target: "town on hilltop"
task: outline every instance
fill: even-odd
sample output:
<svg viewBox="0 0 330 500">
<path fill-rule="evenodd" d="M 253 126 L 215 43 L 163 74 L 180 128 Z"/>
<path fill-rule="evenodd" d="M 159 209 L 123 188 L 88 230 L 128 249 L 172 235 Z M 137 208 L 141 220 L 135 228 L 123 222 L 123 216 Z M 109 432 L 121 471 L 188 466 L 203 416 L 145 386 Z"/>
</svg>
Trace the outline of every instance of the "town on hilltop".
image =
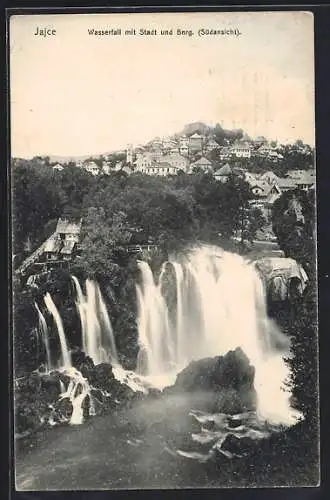
<svg viewBox="0 0 330 500">
<path fill-rule="evenodd" d="M 85 170 L 94 176 L 109 175 L 113 172 L 121 172 L 127 175 L 140 174 L 151 176 L 170 176 L 182 174 L 193 174 L 197 172 L 209 173 L 217 181 L 224 183 L 234 174 L 244 179 L 249 185 L 254 204 L 266 212 L 276 199 L 284 192 L 298 188 L 308 190 L 315 187 L 314 148 L 298 139 L 294 144 L 280 144 L 275 141 L 269 141 L 263 136 L 252 139 L 240 129 L 225 130 L 218 123 L 214 128 L 198 122 L 184 126 L 183 132 L 166 137 L 156 137 L 145 144 L 133 147 L 130 143 L 126 149 L 88 158 L 57 162 L 55 157 L 36 157 L 35 160 L 52 168 L 54 172 L 61 172 L 68 166 L 75 166 Z"/>
</svg>

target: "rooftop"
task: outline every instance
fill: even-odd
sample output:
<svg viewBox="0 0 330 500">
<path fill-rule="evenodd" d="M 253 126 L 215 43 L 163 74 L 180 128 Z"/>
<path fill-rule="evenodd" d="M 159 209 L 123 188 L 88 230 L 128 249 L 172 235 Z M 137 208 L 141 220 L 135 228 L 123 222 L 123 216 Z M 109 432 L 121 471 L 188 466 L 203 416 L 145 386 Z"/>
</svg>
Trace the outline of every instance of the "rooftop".
<svg viewBox="0 0 330 500">
<path fill-rule="evenodd" d="M 194 134 L 189 137 L 194 139 L 195 138 L 201 139 L 202 137 L 200 134 L 196 133 L 194 133 Z"/>
<path fill-rule="evenodd" d="M 227 176 L 231 174 L 232 172 L 232 170 L 229 164 L 227 164 L 218 169 L 215 173 L 216 176 Z"/>
<path fill-rule="evenodd" d="M 81 230 L 82 220 L 83 219 L 78 220 L 80 221 L 59 218 L 56 229 L 56 233 L 67 234 L 79 234 Z"/>
<path fill-rule="evenodd" d="M 204 165 L 209 165 L 211 166 L 212 164 L 207 158 L 203 157 L 200 158 L 200 159 L 193 163 L 193 166 Z"/>
</svg>

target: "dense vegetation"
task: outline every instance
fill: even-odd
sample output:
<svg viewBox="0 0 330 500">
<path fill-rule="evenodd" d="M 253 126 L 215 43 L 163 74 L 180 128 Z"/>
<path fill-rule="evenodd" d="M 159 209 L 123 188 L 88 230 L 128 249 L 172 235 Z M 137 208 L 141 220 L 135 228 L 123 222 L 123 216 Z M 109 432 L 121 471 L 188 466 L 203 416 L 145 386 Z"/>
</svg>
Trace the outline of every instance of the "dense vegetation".
<svg viewBox="0 0 330 500">
<path fill-rule="evenodd" d="M 129 176 L 123 172 L 114 172 L 107 176 L 94 177 L 82 169 L 70 165 L 61 172 L 55 172 L 46 165 L 32 162 L 17 164 L 13 170 L 13 207 L 14 251 L 18 261 L 44 240 L 47 234 L 51 233 L 54 223 L 59 216 L 82 216 L 88 225 L 98 224 L 99 241 L 103 241 L 102 231 L 111 228 L 111 241 L 116 244 L 123 243 L 139 238 L 146 242 L 150 240 L 170 249 L 192 240 L 213 240 L 220 233 L 228 237 L 238 229 L 246 229 L 250 226 L 247 219 L 255 221 L 255 213 L 248 217 L 248 201 L 250 197 L 248 185 L 239 178 L 234 177 L 225 184 L 215 181 L 212 175 L 198 172 L 193 175 L 187 175 L 182 172 L 178 175 L 165 178 L 152 177 L 136 174 Z"/>
<path fill-rule="evenodd" d="M 317 313 L 317 284 L 316 261 L 316 233 L 315 192 L 311 191 L 307 192 L 298 191 L 282 195 L 273 205 L 273 229 L 286 256 L 294 258 L 304 266 L 309 278 L 309 282 L 302 300 L 293 305 L 293 312 L 289 326 L 289 332 L 292 337 L 292 344 L 291 348 L 293 356 L 287 360 L 291 369 L 291 379 L 289 383 L 292 389 L 293 399 L 295 407 L 303 413 L 305 420 L 299 428 L 297 439 L 308 439 L 310 444 L 308 455 L 311 467 L 317 469 L 316 463 L 318 454 L 319 424 L 318 375 L 318 336 Z"/>
<path fill-rule="evenodd" d="M 58 216 L 83 217 L 80 255 L 72 262 L 70 271 L 82 281 L 88 277 L 98 281 L 104 294 L 112 318 L 118 346 L 127 366 L 134 367 L 137 348 L 135 289 L 137 271 L 135 258 L 130 258 L 125 249 L 126 244 L 155 243 L 158 247 L 158 260 L 193 242 L 219 242 L 221 238 L 226 240 L 237 231 L 241 230 L 242 239 L 252 240 L 256 232 L 265 223 L 259 209 L 251 209 L 249 205 L 250 194 L 248 186 L 241 178 L 233 176 L 225 183 L 215 181 L 212 175 L 197 171 L 193 176 L 183 173 L 165 178 L 146 176 L 142 174 L 127 175 L 123 172 L 114 172 L 109 175 L 94 177 L 83 170 L 70 165 L 60 172 L 55 172 L 46 165 L 32 162 L 16 164 L 13 170 L 13 214 L 15 267 L 54 230 Z M 38 355 L 29 355 L 30 350 L 36 352 L 38 348 L 36 335 L 37 315 L 33 304 L 35 300 L 42 302 L 42 294 L 50 291 L 61 313 L 71 345 L 79 345 L 79 323 L 75 310 L 72 287 L 70 283 L 69 273 L 54 271 L 45 284 L 36 291 L 26 290 L 17 283 L 14 288 L 15 296 L 15 346 L 17 367 L 30 367 L 36 363 Z"/>
<path fill-rule="evenodd" d="M 176 176 L 164 178 L 114 172 L 107 176 L 94 177 L 73 165 L 67 167 L 61 172 L 54 172 L 49 166 L 33 161 L 15 164 L 12 175 L 13 205 L 14 250 L 18 264 L 54 230 L 58 216 L 82 217 L 81 253 L 72 264 L 71 271 L 81 280 L 90 276 L 99 282 L 111 316 L 122 363 L 129 368 L 134 368 L 137 351 L 135 284 L 138 276 L 135 257 L 130 257 L 124 249 L 127 244 L 153 242 L 158 244 L 162 255 L 178 250 L 190 243 L 198 241 L 222 243 L 237 231 L 241 231 L 243 240 L 252 240 L 257 230 L 265 224 L 261 213 L 249 206 L 250 193 L 247 184 L 234 175 L 225 184 L 215 181 L 212 175 L 199 172 L 188 176 L 182 172 Z M 291 382 L 296 407 L 304 413 L 305 421 L 281 437 L 264 451 L 270 460 L 255 468 L 256 478 L 269 462 L 276 470 L 279 455 L 288 457 L 294 448 L 297 461 L 302 455 L 309 467 L 304 472 L 307 484 L 307 473 L 316 474 L 315 464 L 318 422 L 317 372 L 317 313 L 315 250 L 315 201 L 313 192 L 296 191 L 282 195 L 273 206 L 273 230 L 285 255 L 301 262 L 309 275 L 310 282 L 302 302 L 295 303 L 289 331 L 293 338 L 292 347 L 294 357 L 288 360 L 292 370 Z M 36 290 L 23 288 L 19 283 L 14 283 L 15 376 L 35 369 L 42 358 L 37 328 L 37 314 L 33 305 L 36 300 L 40 305 L 46 290 L 51 293 L 60 312 L 71 347 L 80 346 L 80 325 L 74 302 L 73 288 L 68 271 L 60 270 L 48 274 L 47 281 Z M 55 330 L 50 332 L 51 342 L 55 337 Z M 286 468 L 282 465 L 281 474 L 286 475 Z M 311 444 L 307 452 L 302 448 Z M 255 459 L 257 465 L 259 452 Z"/>
</svg>

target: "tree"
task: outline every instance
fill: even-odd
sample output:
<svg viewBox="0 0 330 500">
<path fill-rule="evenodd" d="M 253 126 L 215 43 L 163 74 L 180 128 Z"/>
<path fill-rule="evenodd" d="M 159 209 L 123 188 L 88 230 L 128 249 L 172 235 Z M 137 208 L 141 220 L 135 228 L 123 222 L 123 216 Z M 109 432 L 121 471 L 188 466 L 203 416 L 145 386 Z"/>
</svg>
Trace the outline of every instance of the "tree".
<svg viewBox="0 0 330 500">
<path fill-rule="evenodd" d="M 303 414 L 306 420 L 305 430 L 309 433 L 317 433 L 318 423 L 318 374 L 317 370 L 318 356 L 317 327 L 317 302 L 315 236 L 315 194 L 313 190 L 306 192 L 298 190 L 285 193 L 274 203 L 272 217 L 273 229 L 278 239 L 279 244 L 287 256 L 295 259 L 302 264 L 309 277 L 309 281 L 303 299 L 294 303 L 294 317 L 289 327 L 289 333 L 292 339 L 291 349 L 293 356 L 286 360 L 291 369 L 290 383 L 296 406 Z M 311 442 L 315 442 L 316 438 L 311 438 Z"/>
<path fill-rule="evenodd" d="M 55 178 L 52 171 L 48 168 L 39 165 L 34 161 L 18 165 L 13 169 L 12 182 L 12 207 L 14 236 L 13 240 L 14 246 L 14 253 L 19 254 L 23 252 L 25 244 L 27 240 L 31 241 L 32 249 L 40 244 L 40 240 L 44 233 L 44 226 L 52 219 L 59 217 L 66 202 L 66 198 L 57 178 Z"/>
<path fill-rule="evenodd" d="M 106 217 L 104 209 L 91 207 L 88 211 L 83 227 L 81 244 L 82 250 L 81 255 L 73 265 L 73 269 L 78 275 L 93 278 L 100 281 L 108 279 L 115 282 L 118 276 L 119 266 L 117 262 L 118 248 L 130 241 L 131 234 L 126 223 L 126 214 L 122 212 L 118 212 L 113 214 L 110 220 Z"/>
<path fill-rule="evenodd" d="M 313 189 L 308 192 L 297 189 L 282 194 L 274 203 L 272 213 L 272 225 L 279 244 L 287 257 L 291 257 L 300 262 L 308 273 L 315 274 L 315 243 L 316 239 L 315 228 L 315 194 Z"/>
</svg>

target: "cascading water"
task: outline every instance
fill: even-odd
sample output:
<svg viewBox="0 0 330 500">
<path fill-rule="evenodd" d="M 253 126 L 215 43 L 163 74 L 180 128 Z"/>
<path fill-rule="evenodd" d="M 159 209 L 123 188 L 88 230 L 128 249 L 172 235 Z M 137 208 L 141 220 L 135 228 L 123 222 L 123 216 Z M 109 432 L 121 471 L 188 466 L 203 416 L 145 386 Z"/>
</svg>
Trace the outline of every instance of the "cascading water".
<svg viewBox="0 0 330 500">
<path fill-rule="evenodd" d="M 175 345 L 174 333 L 169 321 L 169 314 L 165 299 L 162 294 L 161 289 L 162 278 L 164 275 L 166 264 L 163 264 L 158 285 L 155 284 L 152 272 L 148 264 L 144 262 L 139 262 L 138 265 L 142 274 L 142 286 L 137 286 L 138 309 L 139 311 L 138 320 L 139 340 L 141 348 L 138 356 L 137 367 L 137 372 L 143 374 L 162 377 L 164 373 L 169 373 L 171 369 L 176 368 L 176 361 L 174 349 Z"/>
<path fill-rule="evenodd" d="M 290 393 L 282 390 L 289 372 L 283 358 L 283 353 L 272 347 L 279 344 L 288 347 L 288 341 L 271 320 L 267 316 L 265 295 L 263 285 L 255 268 L 238 255 L 223 251 L 216 247 L 206 246 L 189 251 L 180 261 L 172 260 L 164 264 L 157 284 L 148 263 L 142 262 L 138 263 L 142 276 L 142 284 L 137 286 L 138 312 L 138 322 L 140 349 L 137 367 L 137 372 L 143 373 L 156 383 L 168 386 L 173 380 L 173 375 L 193 360 L 225 354 L 229 351 L 241 347 L 255 368 L 255 388 L 257 392 L 259 417 L 270 421 L 289 425 L 295 422 L 299 415 L 291 409 L 289 403 Z M 176 302 L 175 315 L 169 308 L 163 291 L 165 270 L 168 266 L 174 272 L 176 283 Z"/>
<path fill-rule="evenodd" d="M 38 313 L 39 323 L 39 328 L 43 342 L 46 353 L 47 372 L 48 370 L 49 372 L 52 368 L 51 354 L 50 350 L 48 334 L 48 329 L 46 321 L 42 313 L 39 308 L 37 303 L 35 303 L 35 307 Z"/>
<path fill-rule="evenodd" d="M 71 276 L 75 285 L 77 294 L 76 305 L 81 322 L 82 330 L 82 346 L 85 354 L 92 358 L 95 364 L 104 362 L 108 362 L 114 365 L 118 365 L 118 359 L 112 326 L 102 294 L 98 284 L 91 280 L 87 279 L 85 284 L 86 288 L 86 295 L 84 295 L 78 280 L 75 276 Z"/>
<path fill-rule="evenodd" d="M 50 294 L 48 292 L 43 299 L 48 310 L 52 315 L 54 319 L 56 324 L 60 342 L 61 352 L 61 359 L 60 366 L 66 368 L 71 368 L 71 361 L 63 326 L 61 318 L 59 313 L 56 307 Z"/>
</svg>

